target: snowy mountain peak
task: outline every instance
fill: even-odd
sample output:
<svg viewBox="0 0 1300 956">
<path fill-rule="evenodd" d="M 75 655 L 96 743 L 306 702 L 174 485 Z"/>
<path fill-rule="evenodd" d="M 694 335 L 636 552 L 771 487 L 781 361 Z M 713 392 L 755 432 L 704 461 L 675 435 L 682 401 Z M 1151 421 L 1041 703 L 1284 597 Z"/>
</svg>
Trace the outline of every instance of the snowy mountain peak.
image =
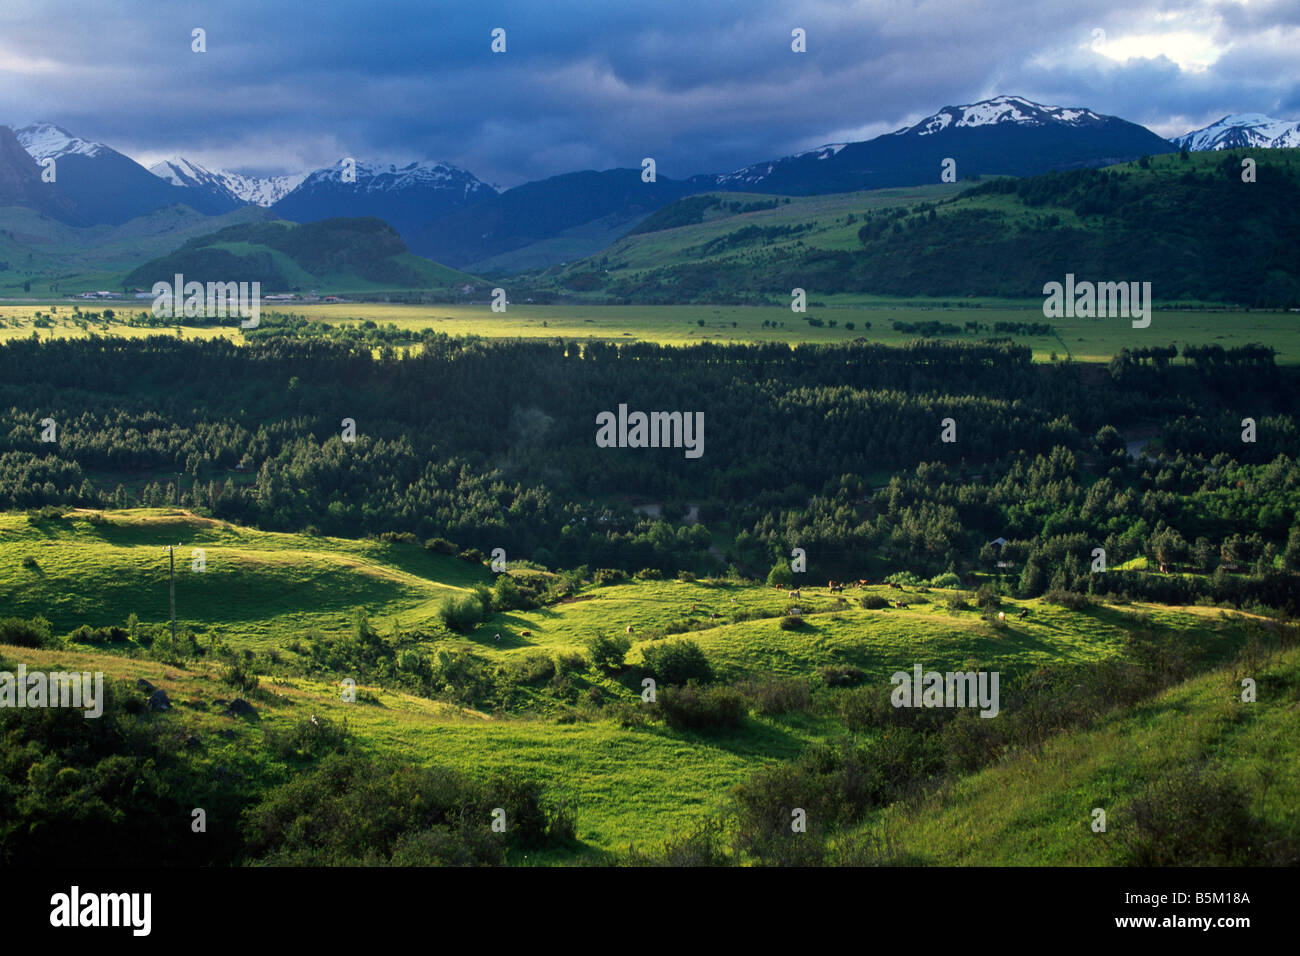
<svg viewBox="0 0 1300 956">
<path fill-rule="evenodd" d="M 1073 126 L 1080 126 L 1103 121 L 1103 117 L 1091 110 L 1042 105 L 1018 96 L 1002 95 L 994 98 L 960 106 L 947 106 L 918 123 L 895 131 L 894 135 L 914 134 L 920 136 L 931 135 L 949 128 L 970 128 L 1011 123 L 1028 126 L 1042 126 L 1057 123 Z"/>
<path fill-rule="evenodd" d="M 1208 126 L 1171 139 L 1170 142 L 1193 151 L 1219 150 L 1244 147 L 1261 148 L 1291 148 L 1300 147 L 1300 122 L 1275 119 L 1260 113 L 1240 113 L 1228 115 Z"/>
<path fill-rule="evenodd" d="M 267 177 L 257 177 L 219 170 L 212 170 L 182 157 L 176 156 L 150 167 L 149 172 L 176 186 L 205 189 L 226 196 L 238 202 L 268 207 L 291 191 L 307 177 L 307 173 Z"/>
<path fill-rule="evenodd" d="M 63 156 L 73 154 L 93 157 L 109 148 L 104 145 L 83 140 L 54 124 L 41 122 L 30 125 L 16 131 L 16 135 L 20 143 L 29 154 L 38 161 L 52 157 L 56 159 Z"/>
<path fill-rule="evenodd" d="M 467 195 L 483 190 L 491 190 L 490 186 L 480 181 L 469 172 L 446 162 L 424 161 L 414 162 L 401 166 L 390 163 L 359 161 L 355 163 L 356 181 L 347 185 L 354 185 L 364 192 L 396 192 L 418 187 L 461 190 Z M 344 160 L 340 160 L 330 167 L 317 170 L 306 176 L 303 181 L 305 186 L 324 183 L 343 184 Z"/>
</svg>

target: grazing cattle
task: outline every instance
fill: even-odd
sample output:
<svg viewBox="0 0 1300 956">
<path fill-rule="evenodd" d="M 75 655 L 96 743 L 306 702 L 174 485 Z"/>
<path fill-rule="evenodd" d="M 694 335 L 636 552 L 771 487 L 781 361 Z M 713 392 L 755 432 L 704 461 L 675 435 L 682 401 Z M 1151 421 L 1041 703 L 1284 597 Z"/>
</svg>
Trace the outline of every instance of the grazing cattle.
<svg viewBox="0 0 1300 956">
<path fill-rule="evenodd" d="M 715 620 L 720 619 L 721 615 L 714 613 L 710 613 L 709 617 L 711 620 Z"/>
<path fill-rule="evenodd" d="M 532 635 L 531 631 L 525 630 L 520 632 L 520 637 L 531 637 Z"/>
<path fill-rule="evenodd" d="M 792 589 L 788 594 L 793 598 L 799 598 L 801 595 L 799 589 Z"/>
<path fill-rule="evenodd" d="M 858 579 L 856 587 L 860 589 L 869 586 L 869 582 L 865 579 Z"/>
<path fill-rule="evenodd" d="M 785 591 L 784 585 L 778 583 L 778 584 L 773 585 L 774 589 L 780 591 Z"/>
<path fill-rule="evenodd" d="M 895 601 L 894 606 L 899 609 L 910 609 L 910 606 L 906 603 L 902 601 Z"/>
<path fill-rule="evenodd" d="M 1021 610 L 1017 616 L 1020 618 L 1024 618 L 1029 615 L 1029 611 L 1027 608 Z"/>
<path fill-rule="evenodd" d="M 693 614 L 697 609 L 697 604 L 694 602 L 691 606 L 690 610 Z"/>
<path fill-rule="evenodd" d="M 901 589 L 901 585 L 895 582 L 887 582 L 889 589 Z"/>
<path fill-rule="evenodd" d="M 500 641 L 501 637 L 500 633 L 499 632 L 495 634 L 495 639 L 498 643 Z"/>
<path fill-rule="evenodd" d="M 1005 621 L 1005 612 L 998 612 L 998 619 L 1000 622 Z"/>
<path fill-rule="evenodd" d="M 634 633 L 633 632 L 633 626 L 631 625 L 627 625 L 626 628 L 626 632 L 624 633 L 630 634 Z"/>
<path fill-rule="evenodd" d="M 831 580 L 828 583 L 828 590 L 830 593 L 841 592 L 843 591 L 843 583 Z"/>
</svg>

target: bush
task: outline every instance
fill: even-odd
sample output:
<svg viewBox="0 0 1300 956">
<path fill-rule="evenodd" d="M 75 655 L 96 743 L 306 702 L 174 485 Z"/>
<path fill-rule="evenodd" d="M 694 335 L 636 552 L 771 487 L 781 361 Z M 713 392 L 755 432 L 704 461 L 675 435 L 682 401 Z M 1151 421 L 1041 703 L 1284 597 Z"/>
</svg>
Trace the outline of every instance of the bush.
<svg viewBox="0 0 1300 956">
<path fill-rule="evenodd" d="M 713 670 L 703 651 L 696 642 L 689 640 L 679 640 L 646 646 L 642 652 L 645 669 L 662 685 L 683 685 L 692 680 L 709 684 L 714 678 Z"/>
<path fill-rule="evenodd" d="M 456 554 L 456 545 L 447 539 L 439 537 L 431 537 L 424 542 L 425 549 L 431 552 L 439 554 L 450 555 Z"/>
<path fill-rule="evenodd" d="M 882 596 L 877 594 L 868 594 L 859 599 L 859 603 L 864 609 L 873 610 L 882 609 L 889 606 L 888 600 Z"/>
<path fill-rule="evenodd" d="M 631 640 L 624 635 L 608 636 L 603 633 L 599 633 L 586 644 L 592 661 L 597 666 L 610 671 L 619 671 L 625 666 L 625 656 L 631 646 Z"/>
<path fill-rule="evenodd" d="M 379 537 L 381 541 L 389 543 L 405 543 L 414 544 L 418 542 L 417 538 L 413 533 L 407 532 L 382 532 Z"/>
<path fill-rule="evenodd" d="M 459 633 L 469 633 L 483 620 L 483 604 L 475 594 L 446 598 L 439 604 L 438 615 L 443 624 L 450 629 Z"/>
<path fill-rule="evenodd" d="M 124 642 L 129 638 L 130 634 L 126 629 L 121 627 L 93 628 L 83 625 L 66 635 L 66 640 L 79 643 L 100 645 L 104 644 Z"/>
<path fill-rule="evenodd" d="M 965 599 L 958 595 L 951 595 L 946 599 L 945 604 L 948 610 L 955 612 L 970 610 L 971 606 Z"/>
<path fill-rule="evenodd" d="M 701 687 L 693 683 L 679 688 L 666 687 L 657 694 L 658 707 L 670 727 L 679 730 L 712 730 L 733 729 L 740 726 L 746 714 L 745 698 L 734 689 L 726 687 Z"/>
<path fill-rule="evenodd" d="M 885 578 L 885 583 L 895 583 L 905 587 L 918 587 L 923 585 L 924 581 L 915 574 L 909 571 L 900 571 L 892 574 Z"/>
<path fill-rule="evenodd" d="M 763 682 L 749 684 L 744 689 L 746 694 L 754 703 L 755 707 L 760 714 L 770 716 L 794 712 L 806 712 L 811 708 L 812 698 L 808 680 L 800 678 L 772 679 Z"/>
<path fill-rule="evenodd" d="M 985 582 L 979 586 L 976 592 L 976 603 L 979 608 L 995 608 L 999 607 L 1001 602 L 997 588 L 989 582 Z"/>
<path fill-rule="evenodd" d="M 221 676 L 222 682 L 241 692 L 250 693 L 258 688 L 260 682 L 258 677 L 252 670 L 248 662 L 242 660 L 238 660 L 223 669 Z"/>
<path fill-rule="evenodd" d="M 459 553 L 459 558 L 467 562 L 472 563 L 481 564 L 484 559 L 482 552 L 476 548 L 468 548 Z"/>
<path fill-rule="evenodd" d="M 1092 602 L 1087 595 L 1058 588 L 1054 588 L 1045 593 L 1044 598 L 1047 602 L 1067 609 L 1076 611 L 1091 606 Z"/>
<path fill-rule="evenodd" d="M 865 673 L 859 668 L 849 665 L 830 665 L 818 669 L 818 675 L 827 687 L 849 687 L 860 683 L 865 677 Z"/>
<path fill-rule="evenodd" d="M 696 579 L 694 573 L 687 571 L 679 571 L 677 575 L 677 581 L 685 583 L 693 583 Z"/>
<path fill-rule="evenodd" d="M 930 579 L 928 583 L 929 587 L 949 589 L 959 588 L 962 582 L 959 576 L 952 572 L 946 572 Z"/>
<path fill-rule="evenodd" d="M 778 625 L 780 629 L 788 631 L 801 630 L 805 628 L 805 624 L 802 616 L 786 615 L 781 618 Z"/>
<path fill-rule="evenodd" d="M 54 646 L 50 621 L 38 616 L 28 620 L 13 618 L 0 619 L 0 643 L 30 648 L 41 648 Z"/>
<path fill-rule="evenodd" d="M 1189 767 L 1152 785 L 1127 808 L 1133 819 L 1132 828 L 1124 830 L 1124 866 L 1223 866 L 1296 865 L 1299 848 L 1294 841 L 1269 832 L 1269 827 L 1251 813 L 1247 794 L 1235 780 L 1197 767 Z"/>
<path fill-rule="evenodd" d="M 785 560 L 780 560 L 773 565 L 768 574 L 766 580 L 767 587 L 773 587 L 778 584 L 789 588 L 793 583 L 793 572 L 789 564 Z"/>
<path fill-rule="evenodd" d="M 627 579 L 627 575 L 623 570 L 602 568 L 595 571 L 592 580 L 597 586 L 601 586 Z"/>
<path fill-rule="evenodd" d="M 520 659 L 513 662 L 510 671 L 512 678 L 518 682 L 534 684 L 550 680 L 556 675 L 556 666 L 554 661 L 548 654 L 540 652 L 532 652 Z"/>
<path fill-rule="evenodd" d="M 636 578 L 642 580 L 658 580 L 662 578 L 662 574 L 660 570 L 655 568 L 645 568 L 636 572 Z"/>
</svg>

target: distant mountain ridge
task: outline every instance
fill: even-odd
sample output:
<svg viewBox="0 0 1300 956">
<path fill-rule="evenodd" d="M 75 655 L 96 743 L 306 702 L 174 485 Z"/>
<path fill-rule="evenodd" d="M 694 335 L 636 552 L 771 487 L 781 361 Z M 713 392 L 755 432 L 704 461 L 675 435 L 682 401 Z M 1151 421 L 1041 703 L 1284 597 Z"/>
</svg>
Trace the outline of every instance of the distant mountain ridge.
<svg viewBox="0 0 1300 956">
<path fill-rule="evenodd" d="M 1300 122 L 1276 119 L 1262 114 L 1253 113 L 1229 114 L 1208 126 L 1171 139 L 1172 143 L 1180 148 L 1186 147 L 1190 151 L 1220 150 L 1238 148 L 1300 148 Z"/>
<path fill-rule="evenodd" d="M 646 216 L 683 197 L 717 190 L 792 196 L 820 195 L 939 182 L 945 160 L 954 160 L 957 181 L 993 174 L 1027 176 L 1050 171 L 1094 167 L 1180 149 L 1222 149 L 1237 145 L 1300 145 L 1300 126 L 1257 114 L 1236 114 L 1171 142 L 1139 125 L 1083 107 L 1049 106 L 1019 96 L 1001 95 L 972 103 L 945 107 L 917 122 L 866 141 L 828 144 L 730 171 L 643 183 L 638 169 L 571 172 L 499 191 L 466 170 L 445 162 L 422 161 L 400 165 L 363 161 L 354 163 L 355 181 L 344 181 L 343 164 L 287 176 L 257 177 L 217 170 L 177 155 L 147 169 L 105 145 L 79 138 L 53 123 L 37 123 L 17 131 L 19 141 L 33 158 L 56 158 L 60 190 L 83 222 L 118 224 L 170 204 L 181 203 L 208 215 L 223 214 L 252 203 L 285 220 L 306 223 L 331 218 L 377 217 L 391 224 L 415 253 L 461 267 L 509 268 L 512 261 L 529 268 L 581 258 L 636 227 Z M 23 203 L 39 200 L 18 189 Z"/>
</svg>

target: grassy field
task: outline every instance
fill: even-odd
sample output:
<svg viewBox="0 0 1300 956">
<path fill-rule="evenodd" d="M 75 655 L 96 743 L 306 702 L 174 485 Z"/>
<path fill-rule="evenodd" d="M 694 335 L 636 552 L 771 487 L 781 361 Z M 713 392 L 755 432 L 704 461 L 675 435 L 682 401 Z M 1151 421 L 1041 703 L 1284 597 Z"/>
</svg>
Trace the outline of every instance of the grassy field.
<svg viewBox="0 0 1300 956">
<path fill-rule="evenodd" d="M 213 743 L 197 758 L 215 765 L 257 745 L 262 728 L 286 727 L 309 713 L 344 719 L 364 747 L 418 764 L 444 763 L 476 771 L 506 766 L 529 771 L 578 806 L 580 857 L 656 845 L 726 808 L 730 788 L 763 765 L 792 758 L 843 729 L 820 713 L 750 714 L 740 730 L 708 734 L 671 731 L 661 725 L 624 726 L 605 709 L 565 705 L 543 687 L 531 687 L 518 707 L 492 713 L 365 684 L 359 704 L 341 701 L 335 676 L 310 672 L 301 642 L 315 635 L 346 635 L 362 607 L 379 633 L 415 632 L 431 651 L 470 651 L 506 671 L 531 657 L 581 652 L 592 636 L 632 632 L 631 665 L 667 631 L 688 628 L 724 681 L 813 678 L 824 665 L 856 666 L 874 684 L 915 663 L 941 671 L 974 665 L 1015 675 L 1048 663 L 1116 658 L 1134 629 L 1158 633 L 1218 656 L 1240 644 L 1242 617 L 1206 607 L 1100 606 L 1074 612 L 1037 600 L 1005 602 L 1007 625 L 995 629 L 975 611 L 949 609 L 947 590 L 870 588 L 847 592 L 848 602 L 805 584 L 803 630 L 778 628 L 790 596 L 763 587 L 735 582 L 628 581 L 598 587 L 536 610 L 499 612 L 468 634 L 456 635 L 439 624 L 438 603 L 493 578 L 487 568 L 407 544 L 261 532 L 173 510 L 78 511 L 33 524 L 24 514 L 0 514 L 0 616 L 47 616 L 58 635 L 81 625 L 121 625 L 132 612 L 147 624 L 168 620 L 167 545 L 177 544 L 176 598 L 179 627 L 193 631 L 202 647 L 218 640 L 253 661 L 265 676 L 253 697 L 263 719 L 256 725 L 221 717 L 213 700 L 233 696 L 210 657 L 180 665 L 76 643 L 52 651 L 0 646 L 0 656 L 36 667 L 69 666 L 153 682 L 179 703 L 171 718 Z M 1029 862 L 1046 845 L 1051 862 L 1104 862 L 1097 845 L 1071 836 L 1093 801 L 1126 793 L 1190 746 L 1226 748 L 1238 737 L 1253 761 L 1273 760 L 1294 736 L 1294 706 L 1284 721 L 1265 725 L 1263 717 L 1222 727 L 1221 739 L 1195 729 L 1224 725 L 1224 680 L 1209 678 L 1087 733 L 1110 749 L 1093 749 L 1088 734 L 1062 740 L 1049 761 L 1015 760 L 967 780 L 931 814 L 896 810 L 876 821 L 935 862 Z M 586 664 L 571 674 L 574 689 L 637 705 L 636 669 L 620 678 Z M 960 836 L 982 812 L 1017 834 L 1000 844 L 990 831 L 969 847 Z M 885 593 L 908 601 L 910 609 L 864 610 L 858 597 Z M 1295 792 L 1295 772 L 1278 773 L 1285 786 L 1260 798 L 1276 802 Z M 1195 711 L 1193 733 L 1174 724 L 1177 713 Z M 193 571 L 194 548 L 205 550 L 206 571 Z M 1111 780 L 1108 761 L 1120 762 L 1126 773 Z M 229 726 L 237 732 L 231 741 L 211 736 Z"/>
<path fill-rule="evenodd" d="M 511 304 L 506 313 L 492 313 L 487 305 L 406 305 L 362 303 L 296 304 L 284 311 L 330 325 L 368 321 L 413 332 L 429 329 L 455 336 L 476 335 L 491 338 L 561 338 L 580 341 L 652 341 L 668 345 L 746 342 L 831 343 L 860 339 L 898 346 L 917 339 L 916 334 L 893 330 L 892 322 L 938 321 L 960 326 L 968 321 L 1042 323 L 1041 303 L 982 303 L 979 309 L 880 299 L 853 302 L 846 297 L 810 307 L 807 314 L 826 323 L 816 328 L 786 307 L 557 305 Z M 1149 329 L 1133 329 L 1127 320 L 1064 319 L 1052 321 L 1058 333 L 1050 336 L 1001 335 L 990 332 L 944 336 L 946 340 L 979 341 L 992 337 L 1008 337 L 1031 348 L 1037 361 L 1064 360 L 1067 356 L 1078 362 L 1105 362 L 1122 349 L 1164 344 L 1217 344 L 1227 348 L 1260 341 L 1275 347 L 1279 364 L 1300 364 L 1300 313 L 1260 311 L 1156 311 Z M 0 305 L 0 340 L 37 335 L 43 339 L 97 335 L 140 336 L 168 331 L 127 325 L 119 320 L 86 320 L 73 313 L 74 304 L 84 312 L 148 312 L 149 302 L 72 303 L 65 300 L 52 303 Z M 243 334 L 237 327 L 182 327 L 182 336 L 197 338 L 223 337 L 242 342 Z M 50 316 L 51 328 L 34 326 L 36 311 Z M 278 308 L 263 310 L 270 317 Z"/>
</svg>

